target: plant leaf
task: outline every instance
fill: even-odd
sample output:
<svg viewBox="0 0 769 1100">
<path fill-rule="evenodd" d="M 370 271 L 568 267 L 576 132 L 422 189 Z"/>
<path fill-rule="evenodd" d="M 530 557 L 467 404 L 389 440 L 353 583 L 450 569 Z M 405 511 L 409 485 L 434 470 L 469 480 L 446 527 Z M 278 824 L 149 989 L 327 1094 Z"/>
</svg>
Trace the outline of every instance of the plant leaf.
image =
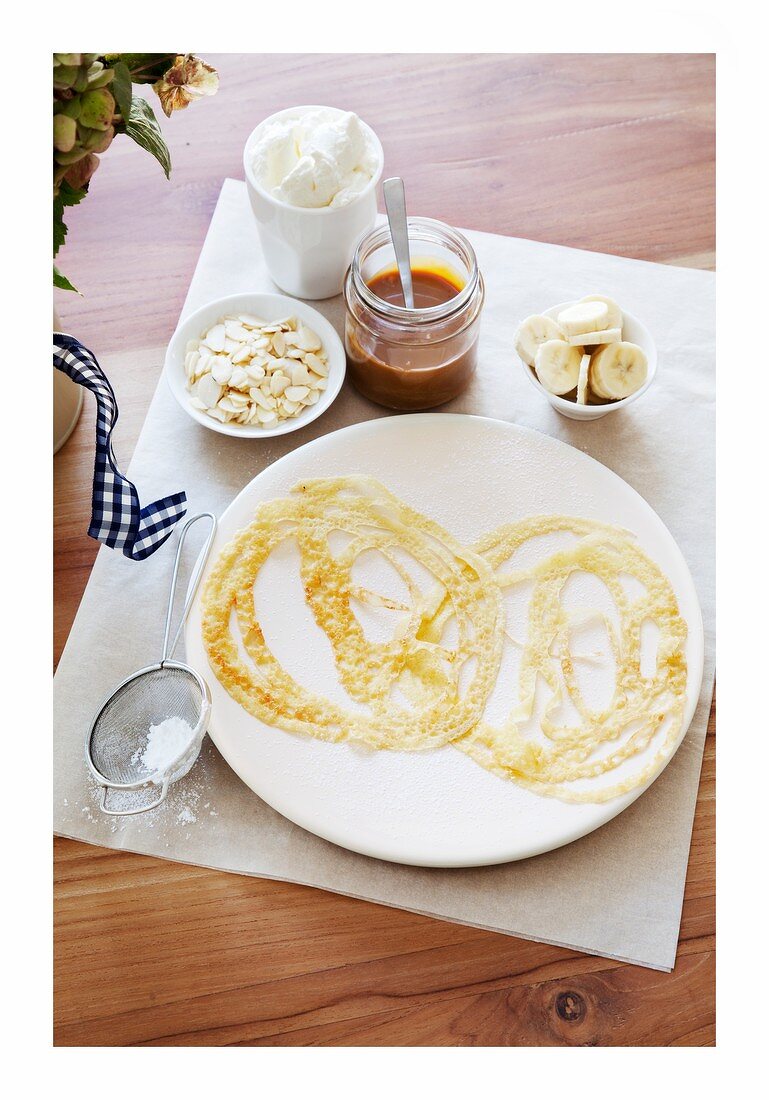
<svg viewBox="0 0 769 1100">
<path fill-rule="evenodd" d="M 125 62 L 119 61 L 114 66 L 114 76 L 110 86 L 111 91 L 116 101 L 118 109 L 124 120 L 129 119 L 132 101 L 132 86 L 131 75 Z"/>
<path fill-rule="evenodd" d="M 118 53 L 105 55 L 105 60 L 109 67 L 114 68 L 118 62 L 122 61 L 129 71 L 133 84 L 154 83 L 173 64 L 176 54 L 165 54 Z"/>
<path fill-rule="evenodd" d="M 135 142 L 148 151 L 156 158 L 164 170 L 166 177 L 170 177 L 171 163 L 169 151 L 153 111 L 148 102 L 142 98 L 134 96 L 131 105 L 130 114 L 126 122 L 126 132 Z"/>
<path fill-rule="evenodd" d="M 87 193 L 87 188 L 78 189 L 72 188 L 67 182 L 61 182 L 59 196 L 54 197 L 53 204 L 53 252 L 54 258 L 63 244 L 67 233 L 67 227 L 63 219 L 63 212 L 65 207 L 77 205 Z"/>
<path fill-rule="evenodd" d="M 53 267 L 53 285 L 58 288 L 74 292 L 79 294 L 80 293 L 69 280 L 66 276 L 61 273 L 55 265 Z"/>
</svg>

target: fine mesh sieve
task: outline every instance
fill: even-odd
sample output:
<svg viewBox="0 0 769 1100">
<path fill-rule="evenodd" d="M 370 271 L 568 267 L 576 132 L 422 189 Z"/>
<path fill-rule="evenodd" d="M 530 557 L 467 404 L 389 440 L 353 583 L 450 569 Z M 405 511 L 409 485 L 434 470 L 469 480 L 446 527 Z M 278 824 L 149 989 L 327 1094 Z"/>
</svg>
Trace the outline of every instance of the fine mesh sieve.
<svg viewBox="0 0 769 1100">
<path fill-rule="evenodd" d="M 211 710 L 211 698 L 208 686 L 199 674 L 186 665 L 171 659 L 177 645 L 215 535 L 216 519 L 212 513 L 201 513 L 188 520 L 180 532 L 173 572 L 165 625 L 162 656 L 159 663 L 142 668 L 123 681 L 101 705 L 88 732 L 86 743 L 86 757 L 91 772 L 102 788 L 101 809 L 104 813 L 119 816 L 144 812 L 160 805 L 167 795 L 169 786 L 187 773 L 197 759 Z M 175 759 L 167 761 L 163 769 L 148 772 L 141 759 L 151 728 L 172 717 L 179 717 L 191 727 L 193 734 Z M 188 530 L 201 519 L 209 519 L 211 526 L 189 585 L 179 625 L 170 647 L 169 640 L 182 550 Z M 160 793 L 149 802 L 117 808 L 106 806 L 109 790 L 128 792 L 137 791 L 150 785 L 160 787 Z"/>
</svg>

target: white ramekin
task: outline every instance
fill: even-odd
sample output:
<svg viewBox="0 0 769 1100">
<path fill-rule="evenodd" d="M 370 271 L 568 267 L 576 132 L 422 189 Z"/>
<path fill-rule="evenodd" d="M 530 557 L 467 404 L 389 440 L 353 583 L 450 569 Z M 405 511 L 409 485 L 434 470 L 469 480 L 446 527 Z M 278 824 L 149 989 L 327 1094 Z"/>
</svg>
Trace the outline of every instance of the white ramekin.
<svg viewBox="0 0 769 1100">
<path fill-rule="evenodd" d="M 541 385 L 532 368 L 519 358 L 521 365 L 533 386 L 546 398 L 556 411 L 571 419 L 587 421 L 601 418 L 612 412 L 624 408 L 640 398 L 650 387 L 655 377 L 657 369 L 657 353 L 654 341 L 647 328 L 635 317 L 623 309 L 623 339 L 640 346 L 646 354 L 648 362 L 648 371 L 646 381 L 636 392 L 621 400 L 598 405 L 580 405 L 575 402 L 549 392 Z M 566 302 L 542 311 L 544 315 L 556 321 L 559 313 L 574 303 Z"/>
<path fill-rule="evenodd" d="M 164 369 L 165 376 L 172 393 L 185 412 L 200 425 L 219 434 L 248 439 L 262 439 L 290 433 L 306 426 L 325 412 L 333 402 L 338 394 L 346 373 L 346 359 L 343 345 L 332 324 L 314 308 L 303 302 L 272 294 L 244 293 L 213 300 L 200 308 L 180 322 L 167 348 Z M 318 333 L 328 358 L 329 372 L 327 386 L 316 404 L 304 408 L 299 415 L 280 422 L 273 428 L 220 422 L 192 406 L 186 384 L 184 363 L 187 340 L 200 338 L 209 327 L 228 314 L 253 313 L 269 321 L 293 315 Z"/>
<path fill-rule="evenodd" d="M 265 127 L 273 122 L 319 110 L 342 111 L 337 109 L 311 105 L 288 108 L 268 117 L 254 129 L 245 143 L 243 159 L 247 190 L 256 221 L 262 249 L 270 276 L 281 289 L 292 296 L 308 299 L 321 299 L 340 294 L 344 277 L 359 239 L 374 226 L 377 212 L 376 188 L 382 173 L 384 158 L 381 144 L 372 129 L 360 120 L 378 159 L 377 169 L 368 185 L 349 204 L 338 207 L 306 208 L 292 206 L 275 198 L 258 181 L 253 169 L 253 147 Z"/>
</svg>

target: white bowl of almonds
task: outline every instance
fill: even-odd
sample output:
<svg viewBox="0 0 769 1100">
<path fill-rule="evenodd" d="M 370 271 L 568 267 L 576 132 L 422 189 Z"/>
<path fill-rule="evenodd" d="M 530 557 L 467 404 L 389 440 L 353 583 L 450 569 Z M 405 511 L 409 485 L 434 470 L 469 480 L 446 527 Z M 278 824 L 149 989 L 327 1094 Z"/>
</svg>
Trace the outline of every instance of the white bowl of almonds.
<svg viewBox="0 0 769 1100">
<path fill-rule="evenodd" d="M 515 335 L 515 347 L 528 378 L 558 412 L 572 419 L 596 420 L 639 399 L 650 387 L 657 370 L 657 356 L 654 341 L 644 325 L 609 297 L 593 294 L 576 301 L 563 303 L 526 318 L 519 325 Z"/>
<path fill-rule="evenodd" d="M 291 432 L 313 421 L 329 407 L 340 390 L 347 365 L 343 345 L 332 325 L 316 310 L 301 301 L 275 294 L 239 294 L 215 300 L 190 315 L 177 327 L 166 352 L 165 373 L 172 392 L 185 411 L 201 425 L 223 434 L 248 438 L 271 437 Z"/>
</svg>

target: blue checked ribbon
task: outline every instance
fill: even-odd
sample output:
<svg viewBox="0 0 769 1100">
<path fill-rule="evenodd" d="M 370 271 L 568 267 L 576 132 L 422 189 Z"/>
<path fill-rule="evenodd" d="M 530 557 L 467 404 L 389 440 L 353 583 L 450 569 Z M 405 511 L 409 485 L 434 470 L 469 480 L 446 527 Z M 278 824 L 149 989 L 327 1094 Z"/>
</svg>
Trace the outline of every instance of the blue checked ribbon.
<svg viewBox="0 0 769 1100">
<path fill-rule="evenodd" d="M 97 405 L 96 447 L 92 499 L 92 512 L 88 535 L 110 547 L 121 549 L 124 555 L 135 561 L 144 560 L 157 550 L 170 536 L 176 523 L 186 514 L 184 491 L 166 497 L 142 508 L 135 485 L 122 475 L 116 464 L 111 443 L 111 436 L 119 414 L 116 398 L 111 385 L 92 353 L 73 337 L 62 333 L 53 333 L 53 366 L 95 394 Z"/>
</svg>

